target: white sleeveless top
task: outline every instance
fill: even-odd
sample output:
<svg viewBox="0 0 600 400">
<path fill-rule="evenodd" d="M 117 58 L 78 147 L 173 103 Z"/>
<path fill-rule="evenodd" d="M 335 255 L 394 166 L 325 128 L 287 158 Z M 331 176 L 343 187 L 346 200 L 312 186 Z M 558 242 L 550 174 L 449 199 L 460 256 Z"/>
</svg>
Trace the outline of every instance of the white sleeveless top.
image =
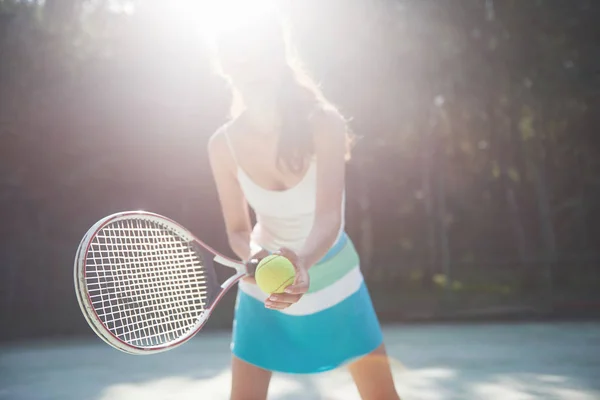
<svg viewBox="0 0 600 400">
<path fill-rule="evenodd" d="M 226 130 L 224 133 L 232 156 L 236 164 L 238 181 L 249 205 L 255 212 L 257 222 L 253 229 L 251 236 L 251 249 L 253 253 L 261 249 L 261 248 L 272 252 L 284 247 L 296 252 L 301 250 L 312 229 L 315 220 L 317 176 L 317 162 L 312 160 L 304 176 L 298 184 L 291 188 L 283 190 L 268 190 L 255 183 L 239 165 L 236 154 Z M 345 193 L 344 193 L 340 210 L 342 214 L 340 230 L 338 234 L 338 239 L 344 231 Z"/>
</svg>

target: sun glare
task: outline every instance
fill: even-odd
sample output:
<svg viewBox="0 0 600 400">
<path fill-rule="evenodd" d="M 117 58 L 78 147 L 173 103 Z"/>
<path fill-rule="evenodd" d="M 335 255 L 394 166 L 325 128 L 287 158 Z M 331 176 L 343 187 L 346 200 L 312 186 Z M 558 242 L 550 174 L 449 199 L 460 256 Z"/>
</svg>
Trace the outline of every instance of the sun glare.
<svg viewBox="0 0 600 400">
<path fill-rule="evenodd" d="M 232 31 L 240 28 L 249 23 L 254 23 L 263 16 L 273 12 L 276 8 L 276 0 L 201 0 L 187 0 L 184 5 L 179 5 L 181 12 L 186 14 L 186 18 L 191 18 L 197 21 L 200 33 L 204 35 L 213 35 L 221 32 Z"/>
</svg>

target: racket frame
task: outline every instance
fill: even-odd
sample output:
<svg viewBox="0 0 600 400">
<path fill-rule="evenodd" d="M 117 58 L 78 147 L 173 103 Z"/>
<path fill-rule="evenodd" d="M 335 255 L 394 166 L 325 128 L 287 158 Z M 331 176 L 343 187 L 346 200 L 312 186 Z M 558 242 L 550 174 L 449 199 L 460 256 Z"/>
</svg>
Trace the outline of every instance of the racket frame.
<svg viewBox="0 0 600 400">
<path fill-rule="evenodd" d="M 168 351 L 185 343 L 199 332 L 208 320 L 215 307 L 224 295 L 242 278 L 248 274 L 246 264 L 232 259 L 222 255 L 200 240 L 185 228 L 170 218 L 155 213 L 144 211 L 126 211 L 112 214 L 103 218 L 94 224 L 85 234 L 78 247 L 74 263 L 74 283 L 77 300 L 86 321 L 97 335 L 105 342 L 114 348 L 128 354 L 137 355 L 145 355 Z M 92 300 L 87 290 L 85 264 L 90 248 L 93 239 L 99 231 L 109 224 L 123 220 L 129 220 L 134 217 L 159 223 L 174 231 L 179 236 L 189 243 L 194 242 L 202 247 L 206 252 L 211 254 L 214 262 L 236 270 L 235 274 L 224 281 L 220 286 L 222 290 L 219 293 L 204 311 L 191 329 L 183 335 L 169 342 L 156 346 L 140 347 L 125 342 L 104 326 L 100 318 L 91 304 Z"/>
</svg>

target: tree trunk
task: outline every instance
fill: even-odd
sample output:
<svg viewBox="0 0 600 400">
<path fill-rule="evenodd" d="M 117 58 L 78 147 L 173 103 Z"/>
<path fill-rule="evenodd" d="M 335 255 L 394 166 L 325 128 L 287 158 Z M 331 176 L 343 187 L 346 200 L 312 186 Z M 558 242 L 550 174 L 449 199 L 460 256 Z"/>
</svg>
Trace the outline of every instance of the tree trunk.
<svg viewBox="0 0 600 400">
<path fill-rule="evenodd" d="M 366 268 L 371 267 L 373 255 L 374 241 L 373 226 L 369 193 L 368 179 L 366 179 L 363 172 L 365 168 L 361 166 L 357 167 L 358 188 L 358 194 L 357 198 L 360 209 L 360 215 L 359 230 L 360 234 L 359 239 L 359 247 L 361 260 L 361 264 Z"/>
<path fill-rule="evenodd" d="M 433 184 L 433 175 L 435 158 L 433 152 L 432 128 L 424 127 L 422 138 L 422 164 L 421 169 L 423 197 L 424 201 L 426 221 L 427 225 L 427 253 L 428 263 L 426 267 L 424 283 L 430 284 L 432 280 L 433 274 L 437 261 L 437 233 L 435 205 L 435 194 Z M 430 122 L 427 118 L 425 122 Z"/>
<path fill-rule="evenodd" d="M 436 195 L 437 205 L 437 218 L 439 225 L 439 232 L 440 258 L 442 271 L 445 276 L 445 288 L 448 301 L 451 294 L 452 270 L 451 272 L 450 250 L 448 232 L 446 197 L 445 160 L 445 150 L 442 144 L 443 138 L 439 135 L 443 133 L 446 136 L 450 136 L 452 128 L 451 123 L 442 105 L 437 113 L 438 122 L 436 123 L 438 136 L 435 144 L 436 152 L 435 152 L 437 163 Z"/>
<path fill-rule="evenodd" d="M 525 231 L 521 217 L 520 208 L 516 200 L 514 190 L 504 178 L 506 200 L 508 207 L 513 233 L 514 231 L 515 238 L 520 264 L 524 267 L 528 265 L 529 255 Z"/>
<path fill-rule="evenodd" d="M 44 4 L 44 12 L 45 18 L 49 26 L 54 30 L 59 30 L 65 28 L 65 26 L 69 25 L 74 21 L 76 12 L 80 2 L 79 0 L 46 0 Z"/>
</svg>

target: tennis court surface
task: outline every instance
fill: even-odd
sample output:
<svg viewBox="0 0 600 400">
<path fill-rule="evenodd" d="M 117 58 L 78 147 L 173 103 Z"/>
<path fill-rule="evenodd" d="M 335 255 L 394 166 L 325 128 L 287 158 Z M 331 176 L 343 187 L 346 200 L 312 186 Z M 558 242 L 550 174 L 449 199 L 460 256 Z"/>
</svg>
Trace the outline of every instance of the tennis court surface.
<svg viewBox="0 0 600 400">
<path fill-rule="evenodd" d="M 396 382 L 404 400 L 533 400 L 600 400 L 600 323 L 585 322 L 553 323 L 454 325 L 416 325 L 389 327 L 385 329 L 386 341 L 392 360 Z M 229 334 L 206 332 L 198 335 L 190 342 L 172 351 L 152 356 L 129 356 L 112 349 L 98 339 L 41 341 L 0 345 L 0 400 L 15 400 L 216 400 L 229 398 Z M 347 372 L 343 369 L 320 375 L 308 376 L 274 375 L 269 399 L 289 400 L 334 399 L 350 400 L 359 398 Z"/>
</svg>

